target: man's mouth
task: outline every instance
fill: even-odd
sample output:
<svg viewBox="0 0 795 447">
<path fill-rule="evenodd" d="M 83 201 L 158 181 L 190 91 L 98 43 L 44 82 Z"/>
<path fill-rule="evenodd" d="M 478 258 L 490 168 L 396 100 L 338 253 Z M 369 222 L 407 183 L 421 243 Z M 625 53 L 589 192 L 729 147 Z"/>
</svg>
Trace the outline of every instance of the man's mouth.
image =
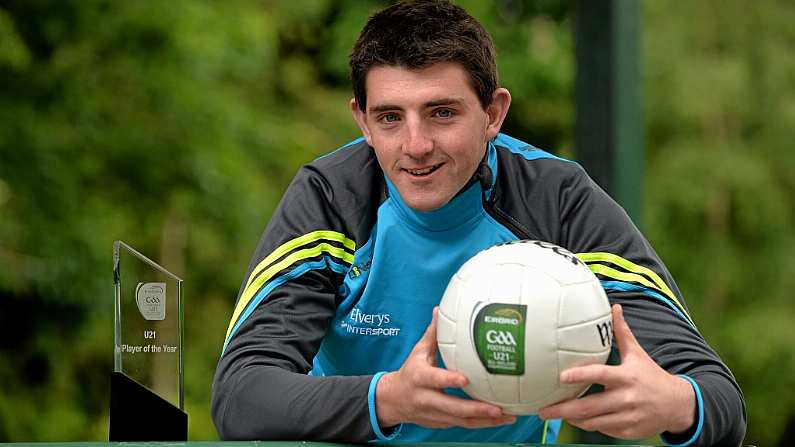
<svg viewBox="0 0 795 447">
<path fill-rule="evenodd" d="M 404 168 L 403 170 L 411 175 L 420 177 L 429 175 L 434 172 L 445 163 L 440 163 L 438 164 L 422 168 L 410 169 Z"/>
</svg>

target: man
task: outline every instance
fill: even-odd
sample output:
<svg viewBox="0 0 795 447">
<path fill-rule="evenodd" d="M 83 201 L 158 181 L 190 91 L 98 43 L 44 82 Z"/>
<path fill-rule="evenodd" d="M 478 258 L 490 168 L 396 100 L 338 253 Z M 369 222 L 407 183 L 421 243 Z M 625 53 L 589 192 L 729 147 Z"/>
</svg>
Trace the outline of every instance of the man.
<svg viewBox="0 0 795 447">
<path fill-rule="evenodd" d="M 212 413 L 220 436 L 226 439 L 286 439 L 401 442 L 444 441 L 515 442 L 555 441 L 561 418 L 576 426 L 622 438 L 640 438 L 660 434 L 667 443 L 683 445 L 740 444 L 745 430 L 745 402 L 731 373 L 698 333 L 670 274 L 622 210 L 579 167 L 498 132 L 512 101 L 507 90 L 498 86 L 493 43 L 481 25 L 460 8 L 441 0 L 396 4 L 371 17 L 358 39 L 350 59 L 354 94 L 350 109 L 364 136 L 302 168 L 292 182 L 261 239 L 235 307 L 214 382 Z M 578 254 L 598 275 L 612 302 L 616 343 L 621 356 L 621 365 L 573 368 L 560 374 L 562 382 L 602 383 L 605 391 L 543 408 L 539 416 L 505 416 L 498 407 L 468 399 L 459 389 L 468 382 L 464 375 L 436 366 L 436 307 L 451 275 L 472 255 L 494 244 L 519 239 L 549 240 Z"/>
</svg>

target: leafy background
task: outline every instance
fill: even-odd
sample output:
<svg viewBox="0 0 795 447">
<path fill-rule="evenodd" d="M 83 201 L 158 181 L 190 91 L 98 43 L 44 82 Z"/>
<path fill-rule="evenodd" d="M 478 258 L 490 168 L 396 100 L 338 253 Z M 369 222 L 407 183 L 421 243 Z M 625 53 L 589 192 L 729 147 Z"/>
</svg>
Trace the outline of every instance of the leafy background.
<svg viewBox="0 0 795 447">
<path fill-rule="evenodd" d="M 236 292 L 257 240 L 287 183 L 300 165 L 358 136 L 348 112 L 347 54 L 366 17 L 384 2 L 351 0 L 230 1 L 190 0 L 117 2 L 105 0 L 1 0 L 0 5 L 0 384 L 0 441 L 101 440 L 107 437 L 108 380 L 112 365 L 111 241 L 121 238 L 186 279 L 186 397 L 190 439 L 216 439 L 209 413 L 210 385 Z M 791 294 L 795 287 L 795 153 L 792 148 L 795 113 L 795 4 L 784 0 L 679 2 L 674 0 L 642 1 L 642 70 L 647 162 L 644 190 L 644 231 L 673 272 L 704 335 L 732 368 L 745 392 L 749 414 L 748 444 L 783 445 L 795 442 L 795 314 Z M 563 156 L 577 157 L 573 145 L 573 3 L 564 1 L 459 1 L 492 32 L 498 47 L 501 80 L 515 98 L 505 131 Z"/>
</svg>

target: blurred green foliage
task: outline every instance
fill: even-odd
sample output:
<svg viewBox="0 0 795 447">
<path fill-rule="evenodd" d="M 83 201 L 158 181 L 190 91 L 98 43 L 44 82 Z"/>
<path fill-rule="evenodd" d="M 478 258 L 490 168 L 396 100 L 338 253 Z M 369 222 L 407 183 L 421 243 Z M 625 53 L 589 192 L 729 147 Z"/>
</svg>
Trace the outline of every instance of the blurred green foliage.
<svg viewBox="0 0 795 447">
<path fill-rule="evenodd" d="M 790 445 L 795 443 L 795 395 L 790 391 L 795 385 L 795 305 L 792 294 L 795 286 L 795 153 L 792 149 L 795 118 L 795 27 L 795 3 L 762 0 L 751 5 L 742 1 L 676 2 L 644 2 L 644 94 L 649 154 L 646 208 L 647 235 L 672 271 L 703 334 L 733 370 L 745 394 L 749 418 L 747 442 L 762 445 Z"/>
<path fill-rule="evenodd" d="M 347 55 L 366 17 L 385 2 L 348 0 L 237 1 L 183 0 L 155 2 L 4 0 L 0 3 L 0 384 L 0 440 L 106 440 L 109 376 L 112 366 L 111 241 L 121 238 L 186 280 L 186 402 L 191 440 L 216 438 L 209 414 L 210 385 L 234 299 L 259 235 L 294 172 L 302 164 L 358 136 L 348 110 Z M 791 150 L 795 109 L 795 27 L 795 7 L 787 1 L 726 1 L 680 2 L 664 0 L 643 2 L 643 76 L 648 155 L 645 232 L 677 278 L 700 329 L 735 372 L 746 395 L 750 419 L 748 442 L 771 445 L 795 438 L 795 378 L 794 306 L 788 298 L 795 286 L 795 232 L 795 152 Z M 572 158 L 574 60 L 570 3 L 559 1 L 460 1 L 491 31 L 497 44 L 502 82 L 515 98 L 505 131 Z"/>
</svg>

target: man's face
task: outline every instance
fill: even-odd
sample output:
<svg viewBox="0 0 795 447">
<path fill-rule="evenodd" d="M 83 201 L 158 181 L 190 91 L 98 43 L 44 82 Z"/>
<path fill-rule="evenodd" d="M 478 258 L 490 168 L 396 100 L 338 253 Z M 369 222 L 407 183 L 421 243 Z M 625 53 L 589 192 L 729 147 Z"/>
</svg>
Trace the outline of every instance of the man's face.
<svg viewBox="0 0 795 447">
<path fill-rule="evenodd" d="M 467 72 L 457 63 L 439 63 L 417 71 L 394 66 L 373 67 L 368 73 L 366 82 L 367 108 L 365 112 L 361 112 L 354 100 L 351 105 L 354 116 L 369 143 L 374 149 L 380 166 L 399 192 L 405 203 L 414 210 L 429 211 L 442 207 L 468 182 L 485 153 L 488 141 L 495 136 L 504 116 L 502 112 L 495 129 L 491 108 L 483 109 L 470 83 Z"/>
</svg>

